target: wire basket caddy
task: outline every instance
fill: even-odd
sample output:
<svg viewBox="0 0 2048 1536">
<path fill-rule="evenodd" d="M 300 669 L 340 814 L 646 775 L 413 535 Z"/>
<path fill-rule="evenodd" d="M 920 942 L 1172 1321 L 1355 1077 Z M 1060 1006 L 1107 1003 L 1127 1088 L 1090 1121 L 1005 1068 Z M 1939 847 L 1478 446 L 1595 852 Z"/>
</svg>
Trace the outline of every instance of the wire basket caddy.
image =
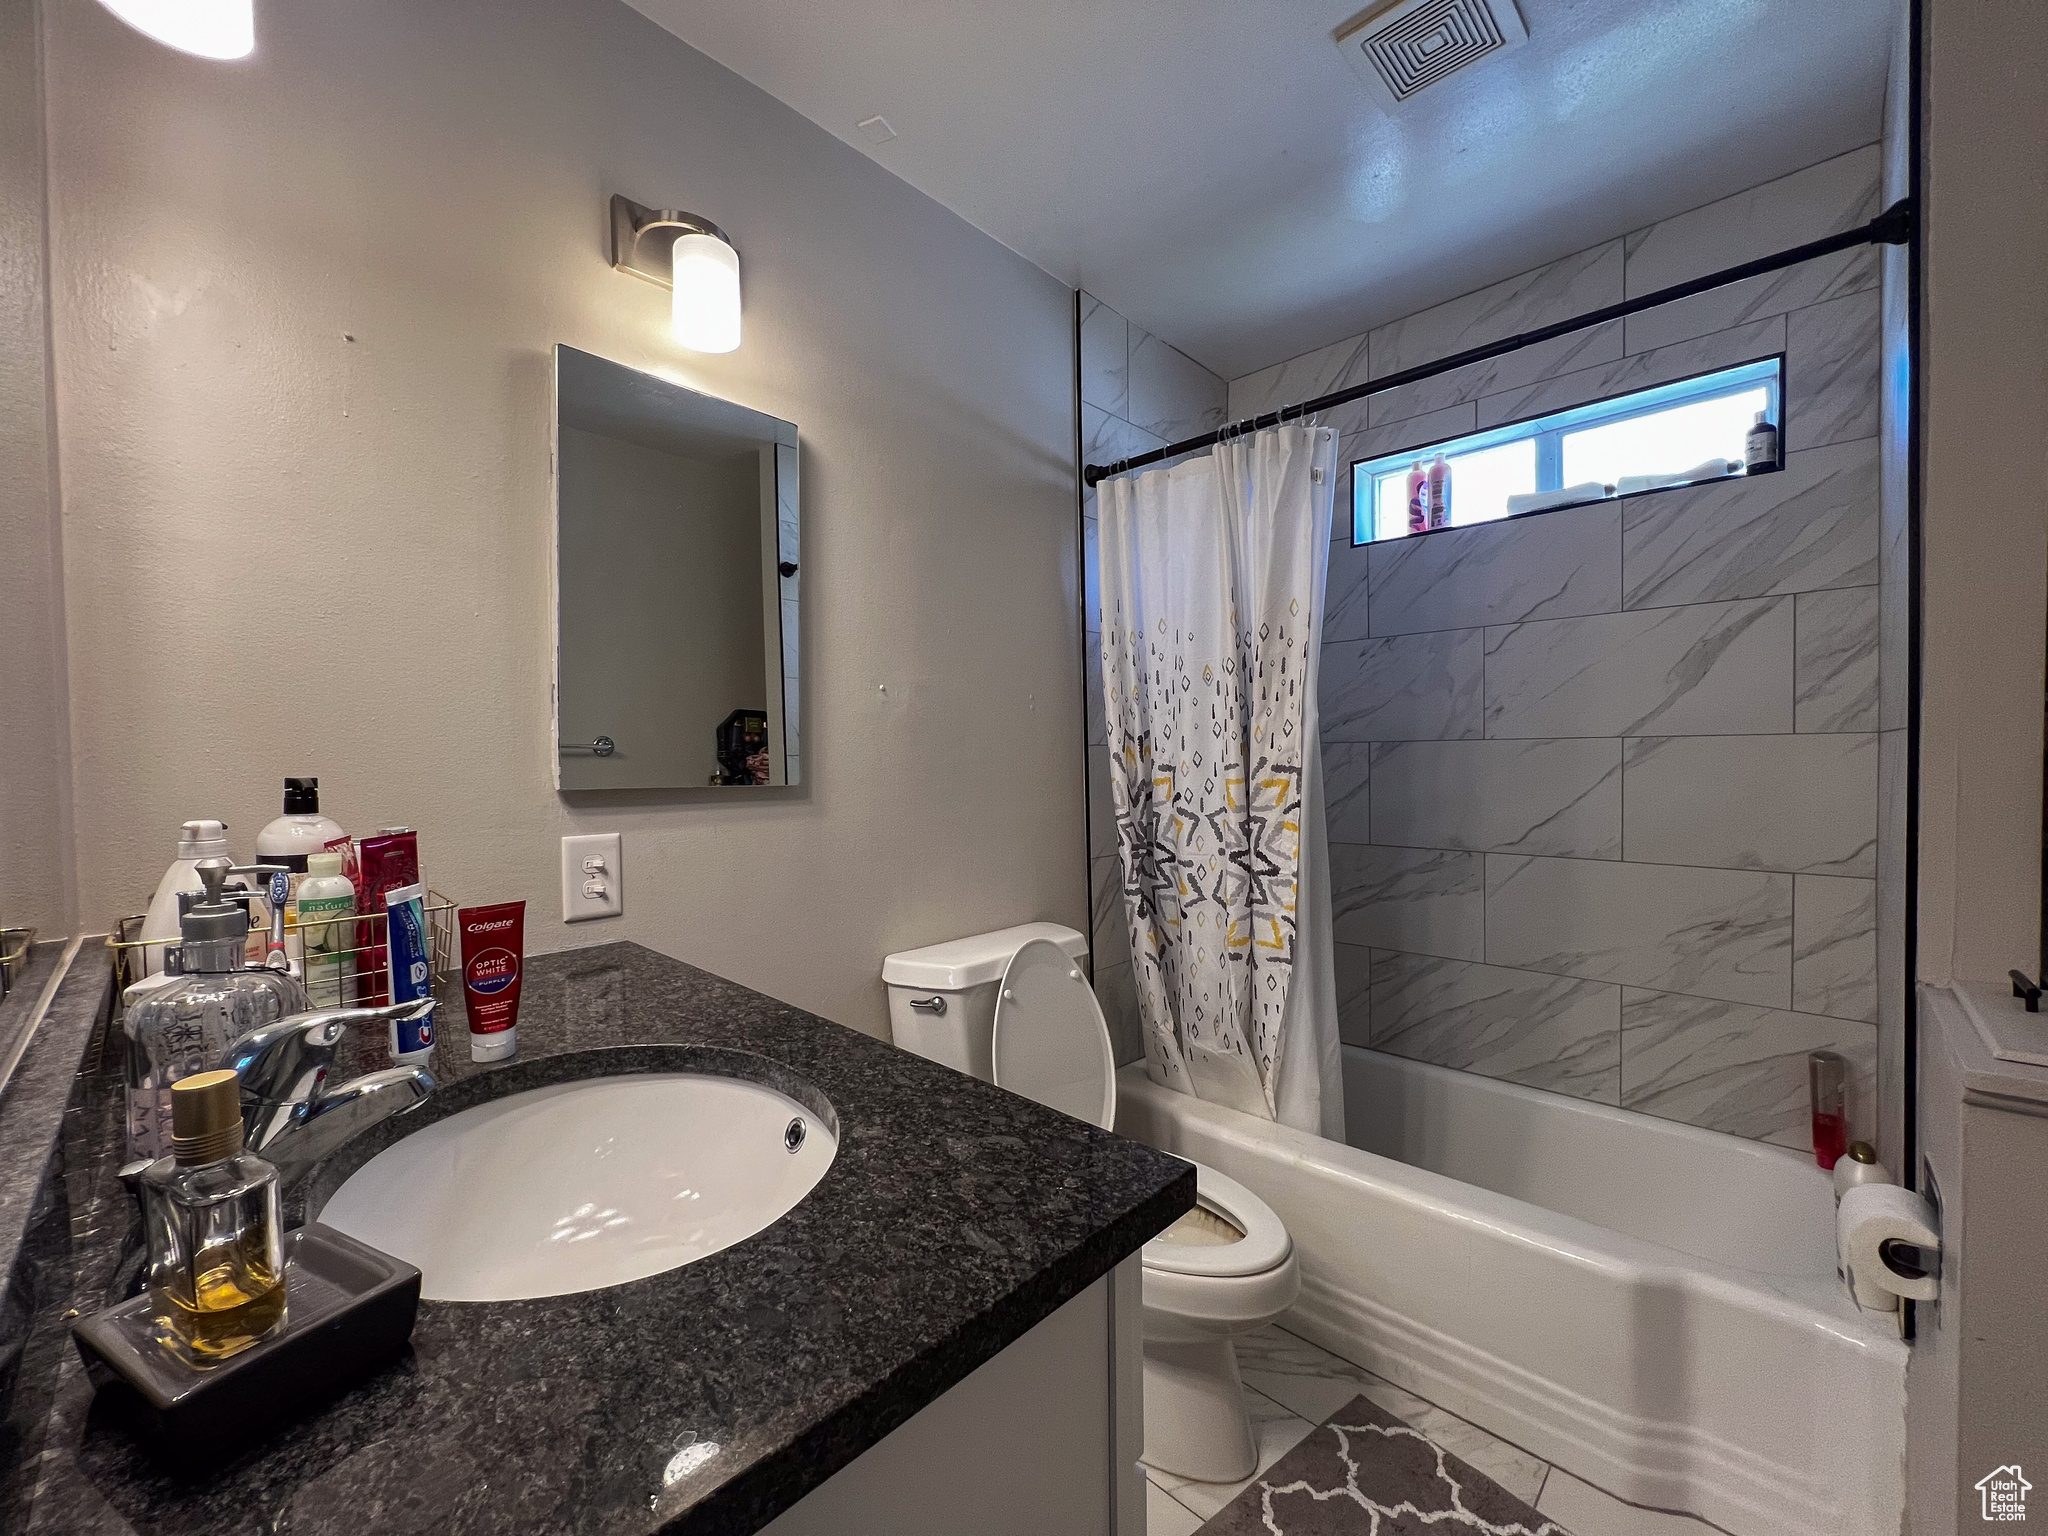
<svg viewBox="0 0 2048 1536">
<path fill-rule="evenodd" d="M 305 934 L 315 930 L 344 942 L 319 951 L 320 972 L 309 977 L 302 961 L 295 968 L 308 983 L 312 1006 L 322 1007 L 389 999 L 387 913 L 370 912 L 303 922 L 286 920 L 286 951 L 296 959 L 303 954 Z M 456 901 L 429 889 L 423 904 L 432 995 L 444 1003 L 457 988 L 459 961 L 456 940 Z M 145 976 L 152 964 L 161 972 L 164 952 L 177 944 L 178 940 L 141 940 L 144 914 L 121 918 L 106 941 L 114 962 L 116 994 Z"/>
<path fill-rule="evenodd" d="M 0 927 L 0 997 L 4 997 L 9 989 L 18 984 L 33 958 L 37 937 L 37 929 L 30 927 Z"/>
</svg>

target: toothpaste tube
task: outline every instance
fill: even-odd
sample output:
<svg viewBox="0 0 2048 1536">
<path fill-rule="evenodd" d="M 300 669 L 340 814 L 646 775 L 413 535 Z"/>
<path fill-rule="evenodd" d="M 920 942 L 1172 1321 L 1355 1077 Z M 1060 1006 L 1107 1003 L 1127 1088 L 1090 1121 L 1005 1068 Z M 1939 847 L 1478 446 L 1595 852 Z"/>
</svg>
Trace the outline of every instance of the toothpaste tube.
<svg viewBox="0 0 2048 1536">
<path fill-rule="evenodd" d="M 481 1062 L 507 1059 L 516 1051 L 516 1028 L 522 977 L 524 900 L 458 910 L 457 919 L 460 931 L 465 995 L 472 1061 Z"/>
<path fill-rule="evenodd" d="M 391 994 L 394 1004 L 431 998 L 431 972 L 424 909 L 424 886 L 414 884 L 391 890 L 386 895 Z M 433 1015 L 431 1011 L 417 1019 L 391 1021 L 391 1056 L 401 1064 L 424 1064 L 431 1055 L 433 1043 Z"/>
<path fill-rule="evenodd" d="M 386 912 L 388 892 L 420 883 L 416 833 L 400 832 L 365 838 L 360 843 L 360 879 L 356 884 L 359 912 L 369 914 Z M 389 961 L 387 941 L 375 933 L 376 923 L 363 923 L 358 945 L 365 951 L 358 959 L 359 986 L 365 1006 L 379 1006 L 396 997 L 385 984 Z"/>
</svg>

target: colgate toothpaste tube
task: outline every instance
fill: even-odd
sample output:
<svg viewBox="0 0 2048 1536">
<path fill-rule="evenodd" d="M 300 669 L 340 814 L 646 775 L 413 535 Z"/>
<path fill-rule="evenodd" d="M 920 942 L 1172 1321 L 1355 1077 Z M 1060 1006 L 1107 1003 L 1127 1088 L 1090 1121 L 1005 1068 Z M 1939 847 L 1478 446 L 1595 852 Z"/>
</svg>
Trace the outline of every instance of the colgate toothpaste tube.
<svg viewBox="0 0 2048 1536">
<path fill-rule="evenodd" d="M 479 1062 L 504 1060 L 516 1051 L 516 1025 L 522 982 L 524 901 L 517 901 L 486 906 L 461 908 L 457 912 L 472 1060 Z"/>
</svg>

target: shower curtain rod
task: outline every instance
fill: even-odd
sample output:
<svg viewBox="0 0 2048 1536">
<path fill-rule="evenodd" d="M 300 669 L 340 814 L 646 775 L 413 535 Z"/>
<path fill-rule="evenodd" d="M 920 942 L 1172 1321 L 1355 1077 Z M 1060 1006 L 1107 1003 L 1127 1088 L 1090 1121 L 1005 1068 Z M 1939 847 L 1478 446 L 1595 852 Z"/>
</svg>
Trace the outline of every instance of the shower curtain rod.
<svg viewBox="0 0 2048 1536">
<path fill-rule="evenodd" d="M 1864 225 L 1645 295 L 1399 372 L 1245 420 L 1106 465 L 1085 465 L 1084 482 L 1091 488 L 1106 478 L 1216 444 L 1225 438 L 1259 430 L 1513 352 L 1531 345 L 1863 244 L 1905 244 L 1912 233 L 1915 211 L 1911 198 L 1899 200 Z"/>
</svg>

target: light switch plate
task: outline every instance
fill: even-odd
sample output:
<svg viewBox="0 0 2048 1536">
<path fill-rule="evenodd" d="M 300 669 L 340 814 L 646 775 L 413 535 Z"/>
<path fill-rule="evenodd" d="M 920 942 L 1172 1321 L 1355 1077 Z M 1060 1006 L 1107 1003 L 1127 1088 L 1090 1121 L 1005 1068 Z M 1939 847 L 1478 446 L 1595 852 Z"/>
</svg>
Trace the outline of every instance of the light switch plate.
<svg viewBox="0 0 2048 1536">
<path fill-rule="evenodd" d="M 619 915 L 623 913 L 623 874 L 619 833 L 570 836 L 562 838 L 561 866 L 563 921 L 576 922 Z"/>
</svg>

